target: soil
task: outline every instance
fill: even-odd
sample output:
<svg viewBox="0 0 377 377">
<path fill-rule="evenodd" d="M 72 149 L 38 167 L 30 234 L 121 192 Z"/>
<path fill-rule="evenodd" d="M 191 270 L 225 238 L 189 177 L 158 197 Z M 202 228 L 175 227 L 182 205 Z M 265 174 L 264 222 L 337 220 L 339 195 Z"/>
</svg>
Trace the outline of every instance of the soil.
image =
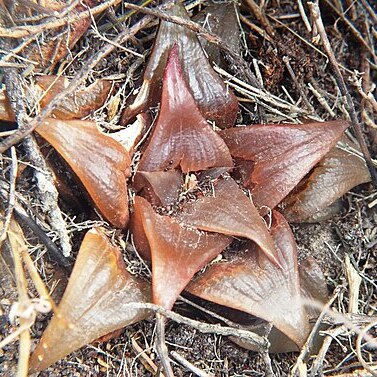
<svg viewBox="0 0 377 377">
<path fill-rule="evenodd" d="M 286 56 L 313 109 L 311 115 L 323 120 L 348 117 L 326 57 L 316 51 L 323 48 L 306 28 L 295 1 L 266 1 L 262 10 L 275 32 L 274 42 L 269 41 L 249 25 L 263 27 L 263 20 L 252 12 L 245 1 L 241 3 L 240 12 L 247 22 L 241 20 L 242 33 L 241 55 L 252 68 L 252 58 L 258 59 L 265 90 L 290 102 L 289 96 L 298 108 L 305 109 L 301 93 L 295 85 L 281 57 Z M 292 225 L 299 251 L 299 260 L 312 255 L 324 273 L 330 294 L 340 290 L 331 308 L 341 313 L 347 313 L 350 293 L 344 258 L 348 256 L 362 280 L 359 296 L 359 315 L 377 316 L 377 204 L 372 202 L 377 199 L 377 190 L 370 184 L 365 184 L 354 189 L 343 197 L 340 212 L 325 221 Z M 149 319 L 127 328 L 115 338 L 83 347 L 39 374 L 40 377 L 67 376 L 156 376 L 132 342 L 132 338 L 158 366 L 158 357 L 153 347 L 155 336 L 155 320 Z M 342 17 L 350 18 L 356 29 L 373 50 L 376 35 L 365 31 L 366 27 L 376 27 L 376 21 L 361 3 L 341 2 L 326 0 L 321 5 L 326 30 L 337 59 L 347 70 L 342 70 L 360 118 L 362 110 L 367 111 L 370 119 L 375 121 L 377 116 L 349 81 L 355 69 L 359 79 L 365 70 L 366 62 L 370 61 L 370 84 L 377 81 L 376 61 L 371 52 L 365 49 L 356 35 Z M 265 361 L 260 354 L 239 347 L 228 338 L 213 334 L 202 334 L 189 326 L 167 321 L 166 339 L 169 350 L 175 351 L 199 369 L 215 376 L 268 376 Z M 115 77 L 116 89 L 120 89 L 122 109 L 130 102 L 129 94 L 140 85 L 145 62 L 132 55 L 118 50 L 108 56 L 91 72 L 90 78 Z M 352 375 L 370 376 L 358 360 L 355 350 L 356 334 L 346 330 L 332 342 L 318 375 L 335 376 L 350 376 L 355 371 L 363 371 Z M 0 263 L 0 340 L 9 335 L 18 327 L 9 320 L 11 305 L 18 300 L 14 277 L 8 272 L 13 268 L 8 252 L 4 246 Z M 28 228 L 24 228 L 33 258 L 46 284 L 51 288 L 54 282 L 60 281 L 52 296 L 58 300 L 64 289 L 66 276 Z M 309 117 L 289 111 L 278 114 L 267 107 L 257 106 L 254 99 L 244 98 L 237 123 L 307 121 Z M 73 241 L 73 260 L 76 254 L 84 233 L 98 218 L 88 204 L 79 208 L 72 206 L 72 200 L 64 196 L 60 204 L 71 220 L 70 235 Z M 73 78 L 94 51 L 98 51 L 105 42 L 97 37 L 94 31 L 89 29 L 72 50 L 72 57 L 80 55 L 64 73 Z M 29 201 L 28 205 L 39 216 L 40 201 L 31 169 L 25 166 L 16 190 Z M 18 345 L 17 340 L 0 350 L 0 376 L 17 375 Z M 147 56 L 157 28 L 156 22 L 127 43 L 127 47 Z M 287 376 L 299 357 L 297 353 L 271 355 L 271 365 L 276 376 Z M 48 322 L 49 316 L 39 314 L 31 331 L 33 348 L 38 341 Z M 174 310 L 202 321 L 209 321 L 208 316 L 178 300 Z M 117 127 L 120 115 L 118 110 L 118 115 L 108 122 L 105 111 L 90 115 L 106 128 Z M 332 115 L 308 89 L 308 82 L 316 85 L 332 109 Z M 371 150 L 377 150 L 375 131 L 364 121 L 364 134 Z M 133 253 L 125 250 L 125 259 L 132 262 L 133 272 L 145 274 Z M 175 376 L 193 376 L 194 374 L 178 363 L 172 362 Z M 2 180 L 9 180 L 9 161 L 0 156 Z M 113 18 L 110 11 L 97 18 L 98 26 L 106 24 Z M 362 355 L 376 365 L 377 359 L 372 351 L 364 350 Z M 121 26 L 132 25 L 144 16 L 138 13 Z M 27 162 L 25 151 L 21 145 L 17 149 L 19 159 Z M 203 1 L 198 1 L 191 11 L 194 15 L 201 10 Z M 118 17 L 128 11 L 116 6 L 114 16 Z M 102 33 L 111 39 L 118 31 L 112 30 Z M 125 236 L 115 233 L 114 238 L 124 244 Z M 48 159 L 54 159 L 56 154 L 47 150 Z M 311 369 L 313 356 L 307 362 L 307 367 Z M 29 75 L 25 80 L 34 80 L 33 75 Z M 66 177 L 69 186 L 73 177 Z M 59 160 L 56 165 L 64 169 Z M 231 64 L 227 69 L 233 74 Z M 67 56 L 63 64 L 71 59 Z M 80 197 L 79 202 L 87 199 Z M 306 15 L 310 11 L 305 7 Z"/>
</svg>

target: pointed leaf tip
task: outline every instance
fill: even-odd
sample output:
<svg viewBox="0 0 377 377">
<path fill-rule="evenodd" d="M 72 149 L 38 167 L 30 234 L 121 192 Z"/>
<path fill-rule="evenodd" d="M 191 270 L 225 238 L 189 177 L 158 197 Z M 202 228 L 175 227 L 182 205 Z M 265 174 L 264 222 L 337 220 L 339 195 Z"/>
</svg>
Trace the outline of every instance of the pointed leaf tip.
<svg viewBox="0 0 377 377">
<path fill-rule="evenodd" d="M 202 298 L 235 309 L 240 310 L 273 323 L 275 327 L 292 339 L 299 348 L 303 345 L 310 330 L 308 318 L 300 296 L 300 287 L 297 263 L 297 247 L 292 233 L 288 224 L 282 216 L 274 210 L 271 232 L 276 244 L 279 263 L 283 268 L 277 268 L 255 244 L 249 243 L 243 250 L 239 250 L 233 259 L 213 265 L 187 287 L 189 292 Z"/>
<path fill-rule="evenodd" d="M 127 307 L 127 303 L 134 302 L 150 302 L 150 290 L 148 284 L 127 272 L 121 253 L 118 248 L 112 245 L 101 229 L 92 229 L 86 235 L 81 245 L 77 259 L 64 294 L 57 311 L 51 320 L 34 352 L 31 357 L 30 366 L 33 371 L 40 371 L 74 351 L 102 336 L 143 319 L 149 315 L 147 310 Z"/>
<path fill-rule="evenodd" d="M 279 262 L 276 254 L 274 242 L 264 221 L 251 201 L 242 191 L 234 180 L 230 179 L 222 179 L 213 184 L 214 190 L 214 195 L 201 197 L 194 202 L 190 202 L 186 203 L 178 217 L 185 224 L 196 227 L 205 231 L 216 232 L 232 236 L 245 237 L 257 243 L 269 259 L 279 267 Z"/>
<path fill-rule="evenodd" d="M 116 227 L 121 228 L 126 227 L 129 218 L 127 184 L 127 180 L 130 175 L 130 165 L 131 161 L 128 152 L 116 141 L 98 130 L 97 125 L 92 121 L 69 120 L 65 121 L 49 118 L 43 122 L 37 127 L 36 131 L 55 148 L 72 169 L 81 181 L 96 206 L 106 219 Z"/>
<path fill-rule="evenodd" d="M 213 167 L 233 167 L 233 161 L 228 149 L 221 137 L 215 132 L 202 116 L 192 96 L 187 87 L 179 60 L 178 53 L 178 48 L 175 44 L 170 53 L 165 72 L 162 93 L 161 107 L 153 134 L 140 162 L 138 168 L 142 171 L 164 171 L 173 169 L 180 166 L 183 172 L 203 170 Z"/>
<path fill-rule="evenodd" d="M 155 213 L 150 204 L 143 198 L 139 197 L 135 197 L 135 213 L 140 211 L 143 215 L 138 217 L 142 222 L 143 229 L 150 248 L 152 264 L 152 272 L 153 302 L 167 309 L 171 309 L 178 296 L 191 279 L 193 275 L 219 254 L 229 245 L 231 241 L 230 237 L 218 234 L 211 234 L 183 226 L 176 220 L 167 216 L 161 216 Z"/>
<path fill-rule="evenodd" d="M 273 208 L 282 201 L 299 182 L 314 166 L 319 160 L 325 156 L 341 137 L 344 131 L 350 124 L 346 121 L 341 120 L 320 123 L 296 124 L 271 124 L 240 127 L 222 131 L 221 135 L 226 143 L 233 157 L 255 162 L 248 179 L 243 184 L 251 189 L 253 200 L 258 207 L 265 206 Z"/>
</svg>

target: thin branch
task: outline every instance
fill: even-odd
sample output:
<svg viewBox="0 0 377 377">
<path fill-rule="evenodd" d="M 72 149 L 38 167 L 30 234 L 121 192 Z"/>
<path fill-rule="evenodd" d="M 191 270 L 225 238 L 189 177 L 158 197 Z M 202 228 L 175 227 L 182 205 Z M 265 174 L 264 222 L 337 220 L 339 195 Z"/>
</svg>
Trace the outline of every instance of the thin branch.
<svg viewBox="0 0 377 377">
<path fill-rule="evenodd" d="M 165 339 L 165 328 L 166 320 L 165 316 L 160 313 L 156 313 L 156 349 L 163 367 L 164 373 L 166 377 L 174 377 L 174 373 L 171 366 L 167 347 Z"/>
<path fill-rule="evenodd" d="M 257 20 L 259 20 L 263 27 L 269 35 L 274 36 L 274 30 L 265 14 L 263 13 L 259 5 L 253 0 L 245 0 L 246 4 L 253 13 Z"/>
<path fill-rule="evenodd" d="M 331 306 L 339 294 L 339 290 L 336 290 L 333 295 L 326 304 L 323 308 L 304 345 L 301 350 L 300 354 L 291 372 L 290 376 L 298 376 L 300 375 L 299 371 L 305 360 L 311 348 L 316 335 L 322 322 L 322 320 L 327 313 L 328 313 Z"/>
<path fill-rule="evenodd" d="M 147 309 L 157 313 L 159 313 L 172 320 L 180 324 L 184 324 L 196 329 L 202 333 L 212 333 L 224 336 L 234 336 L 241 339 L 245 342 L 247 342 L 252 345 L 261 352 L 269 350 L 270 342 L 264 337 L 258 335 L 250 331 L 241 329 L 217 325 L 208 324 L 188 318 L 169 310 L 167 310 L 158 305 L 147 303 L 140 303 L 134 302 L 125 304 L 125 307 Z"/>
<path fill-rule="evenodd" d="M 183 366 L 191 372 L 195 374 L 196 376 L 201 377 L 214 377 L 214 375 L 213 374 L 209 374 L 203 371 L 196 367 L 191 363 L 187 360 L 181 356 L 181 355 L 174 351 L 173 350 L 170 354 Z"/>
<path fill-rule="evenodd" d="M 368 331 L 370 331 L 372 328 L 377 326 L 377 321 L 371 323 L 365 327 L 362 331 L 358 336 L 356 342 L 356 352 L 358 359 L 364 368 L 375 377 L 377 377 L 377 369 L 376 365 L 372 366 L 371 366 L 366 362 L 362 356 L 362 354 L 361 350 L 362 346 L 361 343 L 363 338 L 364 338 Z"/>
</svg>

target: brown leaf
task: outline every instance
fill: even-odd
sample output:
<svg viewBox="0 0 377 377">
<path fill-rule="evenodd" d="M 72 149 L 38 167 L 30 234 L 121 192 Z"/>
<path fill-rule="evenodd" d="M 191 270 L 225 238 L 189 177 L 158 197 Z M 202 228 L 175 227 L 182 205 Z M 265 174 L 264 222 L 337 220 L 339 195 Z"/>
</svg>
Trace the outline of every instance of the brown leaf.
<svg viewBox="0 0 377 377">
<path fill-rule="evenodd" d="M 40 371 L 74 351 L 100 337 L 131 324 L 146 318 L 149 314 L 146 310 L 127 307 L 127 303 L 134 302 L 144 303 L 150 301 L 150 292 L 148 284 L 128 273 L 119 249 L 112 245 L 101 229 L 92 229 L 86 235 L 83 241 L 65 293 L 58 307 L 58 311 L 51 320 L 40 341 L 31 357 L 30 365 L 33 371 Z"/>
<path fill-rule="evenodd" d="M 131 157 L 133 156 L 136 151 L 138 144 L 141 140 L 144 132 L 146 131 L 150 124 L 149 117 L 144 113 L 137 116 L 135 122 L 131 124 L 127 125 L 127 127 L 116 132 L 108 134 L 117 141 L 127 150 Z"/>
<path fill-rule="evenodd" d="M 77 42 L 86 31 L 90 25 L 92 20 L 90 16 L 81 20 L 56 29 L 46 30 L 43 34 L 43 38 L 39 39 L 38 47 L 34 44 L 25 49 L 24 57 L 37 62 L 40 67 L 50 67 L 51 70 L 64 59 L 71 51 Z M 83 0 L 83 3 L 79 2 L 74 8 L 70 10 L 70 14 L 77 14 L 94 6 L 97 2 L 97 0 Z M 63 1 L 50 1 L 45 5 L 54 11 L 62 11 L 67 4 Z"/>
<path fill-rule="evenodd" d="M 139 195 L 147 199 L 152 205 L 165 207 L 176 203 L 183 184 L 183 180 L 182 173 L 177 170 L 170 170 L 168 171 L 147 172 L 139 171 L 137 172 L 134 178 L 134 183 L 133 187 L 135 188 Z"/>
<path fill-rule="evenodd" d="M 135 197 L 135 211 L 141 211 L 142 226 L 150 247 L 152 263 L 152 272 L 153 302 L 167 309 L 171 309 L 176 299 L 197 271 L 198 271 L 219 254 L 230 244 L 231 238 L 218 234 L 211 234 L 183 226 L 176 220 L 167 216 L 161 216 L 155 213 L 149 203 L 143 198 L 139 197 Z"/>
<path fill-rule="evenodd" d="M 159 30 L 150 59 L 144 73 L 144 82 L 133 105 L 128 107 L 122 117 L 122 123 L 126 125 L 132 117 L 154 105 L 159 101 L 161 92 L 160 88 L 166 63 L 168 59 L 169 52 L 176 43 L 179 53 L 179 59 L 187 85 L 204 118 L 216 121 L 216 125 L 223 128 L 233 126 L 236 119 L 238 108 L 238 101 L 232 92 L 227 88 L 222 80 L 214 71 L 203 51 L 195 33 L 187 28 L 167 21 L 161 21 Z M 190 20 L 183 4 L 179 2 L 166 11 L 170 15 L 176 16 Z"/>
<path fill-rule="evenodd" d="M 328 291 L 325 277 L 320 267 L 316 261 L 313 257 L 307 257 L 299 262 L 299 273 L 301 286 L 301 290 L 303 297 L 309 301 L 307 307 L 306 305 L 308 314 L 312 317 L 317 317 L 319 313 L 318 306 L 327 302 L 328 298 Z M 314 301 L 314 305 L 310 305 L 310 301 Z"/>
<path fill-rule="evenodd" d="M 193 226 L 205 231 L 216 232 L 232 236 L 244 237 L 256 242 L 270 260 L 278 266 L 277 254 L 275 250 L 274 242 L 263 219 L 259 214 L 252 202 L 242 191 L 232 179 L 224 179 L 218 181 L 214 186 L 214 191 L 213 195 L 200 198 L 194 202 L 188 202 L 183 208 L 178 217 L 181 221 L 188 225 Z"/>
<path fill-rule="evenodd" d="M 283 201 L 284 213 L 289 222 L 304 222 L 326 208 L 351 189 L 356 186 L 370 181 L 370 176 L 369 171 L 363 159 L 356 155 L 338 148 L 334 148 L 317 164 L 309 176 L 302 181 L 295 191 Z"/>
<path fill-rule="evenodd" d="M 278 124 L 256 125 L 234 128 L 220 132 L 233 156 L 254 162 L 254 168 L 244 185 L 251 188 L 253 200 L 258 207 L 265 206 L 273 208 L 285 198 L 288 194 L 313 167 L 322 158 L 326 155 L 341 137 L 345 129 L 349 126 L 348 122 L 340 120 L 321 123 L 295 124 Z"/>
<path fill-rule="evenodd" d="M 240 32 L 238 16 L 238 4 L 231 2 L 222 2 L 220 3 L 210 2 L 195 18 L 195 22 L 198 22 L 206 28 L 212 33 L 217 35 L 221 38 L 225 45 L 231 49 L 235 53 L 241 55 L 240 44 Z M 219 66 L 224 67 L 228 66 L 227 61 L 223 58 L 220 47 L 216 44 L 211 42 L 206 39 L 199 36 L 200 43 L 208 56 L 209 60 Z"/>
<path fill-rule="evenodd" d="M 52 113 L 57 118 L 62 120 L 77 119 L 85 117 L 102 106 L 105 102 L 110 92 L 112 85 L 110 81 L 104 80 L 97 80 L 89 86 L 77 91 L 72 95 L 66 97 Z M 50 75 L 38 76 L 37 83 L 44 92 L 43 98 L 40 102 L 41 107 L 44 107 L 70 84 L 67 78 Z"/>
<path fill-rule="evenodd" d="M 180 166 L 183 172 L 196 171 L 219 166 L 232 167 L 233 163 L 231 156 L 225 144 L 221 138 L 204 119 L 199 110 L 185 83 L 178 55 L 178 47 L 174 46 L 170 53 L 165 72 L 162 93 L 161 108 L 153 134 L 140 162 L 138 167 L 139 171 L 159 171 L 170 170 Z"/>
<path fill-rule="evenodd" d="M 116 227 L 121 228 L 126 227 L 129 219 L 128 206 L 127 179 L 130 175 L 130 158 L 127 151 L 116 141 L 98 130 L 95 122 L 75 120 L 62 121 L 50 118 L 37 127 L 36 131 L 53 146 L 70 166 L 82 183 L 96 206 L 106 219 Z"/>
<path fill-rule="evenodd" d="M 240 310 L 270 322 L 280 331 L 287 335 L 299 348 L 303 345 L 310 330 L 307 314 L 301 300 L 299 279 L 297 263 L 297 248 L 293 235 L 287 222 L 278 212 L 274 212 L 271 233 L 275 241 L 278 260 L 282 268 L 278 268 L 266 257 L 265 253 L 250 242 L 243 250 L 238 252 L 231 260 L 213 265 L 187 287 L 189 292 L 202 298 L 235 309 Z"/>
<path fill-rule="evenodd" d="M 7 96 L 6 97 L 6 93 L 5 89 L 0 91 L 0 120 L 3 121 L 11 122 L 15 122 L 16 119 L 9 100 Z"/>
</svg>

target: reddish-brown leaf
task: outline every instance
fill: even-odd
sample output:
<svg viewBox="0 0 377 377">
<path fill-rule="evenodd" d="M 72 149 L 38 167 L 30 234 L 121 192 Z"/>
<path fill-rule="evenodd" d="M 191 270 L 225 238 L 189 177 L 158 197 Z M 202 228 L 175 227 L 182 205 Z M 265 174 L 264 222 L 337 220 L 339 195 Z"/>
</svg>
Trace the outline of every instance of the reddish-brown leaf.
<svg viewBox="0 0 377 377">
<path fill-rule="evenodd" d="M 219 127 L 233 127 L 236 118 L 238 109 L 238 101 L 232 92 L 225 86 L 223 81 L 214 71 L 203 51 L 195 32 L 185 27 L 162 20 L 153 50 L 144 74 L 144 82 L 133 105 L 127 108 L 122 117 L 123 124 L 127 124 L 132 117 L 158 102 L 160 97 L 163 74 L 170 50 L 176 44 L 179 49 L 179 59 L 189 90 L 205 119 L 214 120 Z M 167 10 L 168 14 L 189 20 L 189 17 L 183 5 L 179 2 Z"/>
<path fill-rule="evenodd" d="M 93 84 L 83 89 L 77 91 L 72 95 L 66 97 L 53 112 L 56 118 L 63 120 L 74 119 L 79 119 L 88 115 L 93 111 L 103 106 L 110 92 L 112 85 L 110 81 L 104 80 L 96 80 Z M 38 76 L 37 83 L 44 92 L 40 103 L 41 107 L 45 107 L 51 100 L 69 85 L 69 81 L 67 78 L 50 75 L 43 76 Z"/>
<path fill-rule="evenodd" d="M 315 167 L 309 176 L 302 181 L 295 191 L 290 194 L 283 202 L 284 210 L 284 214 L 290 222 L 303 222 L 313 217 L 319 212 L 323 210 L 355 186 L 370 181 L 370 174 L 364 160 L 359 156 L 338 148 L 333 148 Z"/>
<path fill-rule="evenodd" d="M 341 120 L 321 123 L 312 123 L 299 125 L 295 124 L 257 125 L 234 128 L 220 132 L 233 156 L 254 162 L 254 168 L 248 178 L 244 183 L 246 187 L 250 187 L 254 203 L 258 206 L 266 206 L 273 208 L 285 198 L 288 194 L 313 167 L 319 160 L 325 156 L 341 137 L 344 131 L 350 123 Z"/>
<path fill-rule="evenodd" d="M 149 244 L 151 254 L 152 266 L 152 280 L 153 302 L 167 309 L 171 309 L 178 296 L 189 282 L 195 273 L 203 267 L 220 253 L 230 244 L 232 238 L 217 234 L 211 234 L 181 225 L 177 220 L 167 216 L 161 216 L 155 213 L 150 205 L 144 198 L 135 197 L 135 211 L 140 211 L 143 229 Z"/>
<path fill-rule="evenodd" d="M 232 179 L 224 179 L 217 181 L 214 185 L 213 195 L 202 197 L 193 202 L 189 202 L 183 207 L 182 211 L 179 215 L 179 219 L 186 224 L 205 231 L 216 232 L 232 236 L 244 237 L 256 242 L 270 260 L 279 265 L 275 248 L 274 242 L 263 219 L 260 215 L 250 199 L 249 199 Z"/>
<path fill-rule="evenodd" d="M 303 345 L 310 330 L 307 314 L 301 300 L 299 277 L 297 263 L 297 247 L 292 233 L 287 222 L 280 213 L 274 212 L 271 233 L 275 241 L 278 260 L 282 268 L 278 268 L 266 256 L 264 252 L 251 243 L 242 251 L 238 252 L 231 260 L 213 265 L 187 287 L 189 292 L 204 299 L 248 313 L 270 322 L 279 330 L 288 336 L 299 348 Z"/>
<path fill-rule="evenodd" d="M 165 207 L 176 203 L 183 184 L 183 180 L 182 173 L 177 170 L 170 170 L 168 171 L 164 171 L 148 172 L 138 171 L 135 176 L 133 186 L 141 197 L 146 198 L 149 202 L 155 206 L 161 206 Z"/>
<path fill-rule="evenodd" d="M 127 151 L 115 140 L 99 131 L 95 122 L 75 120 L 63 121 L 50 118 L 37 127 L 36 131 L 53 146 L 70 166 L 82 183 L 95 204 L 106 219 L 116 227 L 121 228 L 126 227 L 129 219 L 127 185 L 127 179 L 130 175 L 130 158 Z"/>
<path fill-rule="evenodd" d="M 179 60 L 177 45 L 170 52 L 164 77 L 160 112 L 157 121 L 153 134 L 140 162 L 138 167 L 139 171 L 159 171 L 170 170 L 180 166 L 183 172 L 196 171 L 219 166 L 233 167 L 233 162 L 229 151 L 224 142 L 205 120 L 198 109 L 194 99 L 190 93 L 185 82 Z"/>
<path fill-rule="evenodd" d="M 74 351 L 100 337 L 143 319 L 150 315 L 146 310 L 127 307 L 129 302 L 150 302 L 150 289 L 147 283 L 129 274 L 126 269 L 120 250 L 112 245 L 100 229 L 92 229 L 86 235 L 83 241 L 67 287 L 57 310 L 44 333 L 31 358 L 30 366 L 33 371 L 40 371 Z"/>
</svg>

